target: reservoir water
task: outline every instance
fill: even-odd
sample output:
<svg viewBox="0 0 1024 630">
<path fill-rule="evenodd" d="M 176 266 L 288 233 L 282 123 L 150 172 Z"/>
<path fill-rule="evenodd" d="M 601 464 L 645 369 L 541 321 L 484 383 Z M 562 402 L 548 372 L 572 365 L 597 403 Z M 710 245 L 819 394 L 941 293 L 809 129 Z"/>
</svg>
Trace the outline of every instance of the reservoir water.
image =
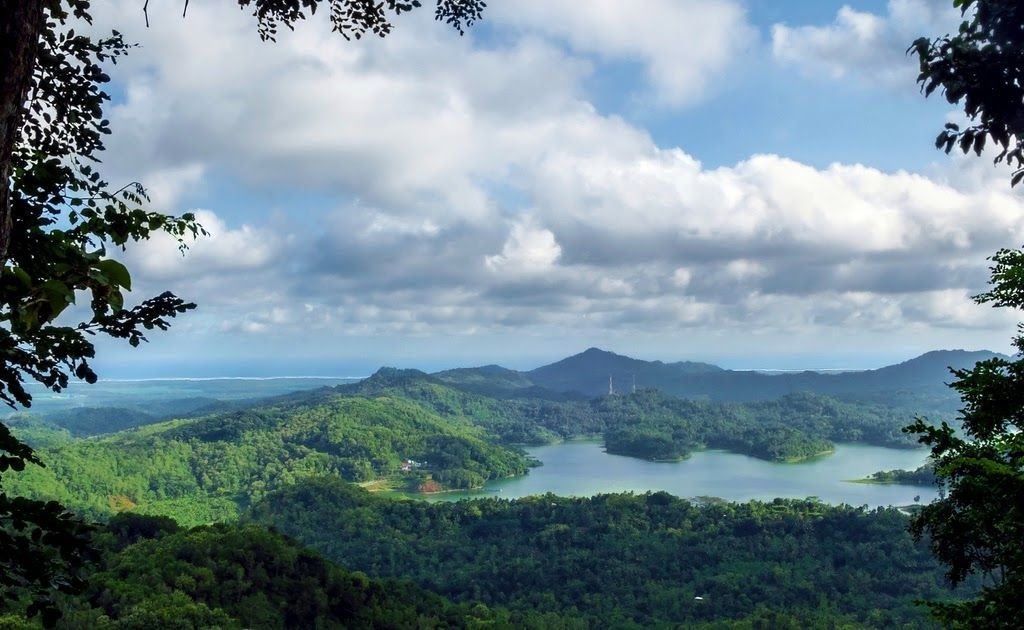
<svg viewBox="0 0 1024 630">
<path fill-rule="evenodd" d="M 600 442 L 574 441 L 525 449 L 543 464 L 521 477 L 490 482 L 481 490 L 433 495 L 428 500 L 451 500 L 489 496 L 513 498 L 546 493 L 569 496 L 590 496 L 601 493 L 663 491 L 682 497 L 712 496 L 732 501 L 769 500 L 775 497 L 796 498 L 816 497 L 826 503 L 875 506 L 910 505 L 917 496 L 923 504 L 938 496 L 935 487 L 850 483 L 880 470 L 915 469 L 925 462 L 927 451 L 923 449 L 906 450 L 853 444 L 840 444 L 832 454 L 799 463 L 774 463 L 724 451 L 710 450 L 696 452 L 689 459 L 679 462 L 655 462 L 605 453 Z"/>
</svg>

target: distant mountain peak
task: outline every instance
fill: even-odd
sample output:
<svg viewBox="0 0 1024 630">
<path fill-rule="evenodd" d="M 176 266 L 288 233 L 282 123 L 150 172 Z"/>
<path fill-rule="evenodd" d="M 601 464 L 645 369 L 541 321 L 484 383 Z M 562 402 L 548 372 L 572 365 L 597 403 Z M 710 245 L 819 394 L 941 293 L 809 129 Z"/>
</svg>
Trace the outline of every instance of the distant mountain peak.
<svg viewBox="0 0 1024 630">
<path fill-rule="evenodd" d="M 1011 358 L 1006 355 L 988 350 L 945 349 L 939 349 L 926 352 L 905 362 L 906 363 L 923 360 L 930 360 L 947 358 L 951 357 L 958 358 L 973 358 L 977 357 L 986 358 L 996 357 L 1005 358 Z"/>
<path fill-rule="evenodd" d="M 1006 355 L 987 350 L 942 349 L 929 351 L 900 363 L 880 368 L 873 372 L 916 371 L 924 373 L 937 370 L 946 376 L 948 368 L 961 369 L 970 368 L 977 362 L 994 358 L 1010 359 Z"/>
<path fill-rule="evenodd" d="M 490 364 L 472 368 L 465 368 L 468 369 L 474 369 L 485 374 L 519 374 L 516 371 L 497 364 Z"/>
<path fill-rule="evenodd" d="M 550 365 L 557 365 L 572 361 L 584 360 L 591 361 L 602 360 L 610 362 L 616 362 L 623 365 L 676 368 L 683 369 L 687 371 L 717 371 L 722 368 L 708 363 L 688 361 L 679 361 L 668 363 L 658 360 L 651 361 L 632 357 L 597 347 L 589 347 L 584 351 L 556 362 Z"/>
<path fill-rule="evenodd" d="M 428 374 L 420 370 L 409 368 L 381 367 L 365 381 L 391 381 L 408 380 L 422 378 L 427 378 Z"/>
<path fill-rule="evenodd" d="M 691 374 L 718 372 L 721 368 L 706 363 L 682 362 L 667 364 L 660 361 L 641 360 L 596 347 L 590 347 L 582 352 L 525 373 L 534 383 L 546 388 L 565 391 L 577 391 L 585 393 L 624 392 L 646 388 L 666 388 Z"/>
</svg>

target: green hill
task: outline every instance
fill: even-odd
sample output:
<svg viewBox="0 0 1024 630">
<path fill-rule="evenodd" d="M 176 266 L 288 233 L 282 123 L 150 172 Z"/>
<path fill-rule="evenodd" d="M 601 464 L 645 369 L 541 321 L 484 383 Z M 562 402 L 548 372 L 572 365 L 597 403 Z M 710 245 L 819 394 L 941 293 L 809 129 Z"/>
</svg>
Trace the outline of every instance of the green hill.
<svg viewBox="0 0 1024 630">
<path fill-rule="evenodd" d="M 592 402 L 593 411 L 605 424 L 604 439 L 607 452 L 655 460 L 668 460 L 686 457 L 694 450 L 704 447 L 725 449 L 772 461 L 795 461 L 831 451 L 835 442 L 855 442 L 894 447 L 913 447 L 914 443 L 900 429 L 912 421 L 911 415 L 882 407 L 845 403 L 830 397 L 806 393 L 790 394 L 774 401 L 727 403 L 688 400 L 667 395 L 656 390 L 644 390 L 627 396 L 606 396 Z"/>
<path fill-rule="evenodd" d="M 507 391 L 495 398 L 482 392 L 483 388 L 415 370 L 382 368 L 372 376 L 358 383 L 340 387 L 338 391 L 351 395 L 374 397 L 391 396 L 415 402 L 431 412 L 448 419 L 478 426 L 487 432 L 494 440 L 511 444 L 542 444 L 583 435 L 598 435 L 604 428 L 603 423 L 590 412 L 589 399 L 581 396 L 568 397 L 549 390 L 553 399 L 542 396 L 533 396 L 526 390 L 518 390 L 524 397 L 514 397 Z"/>
<path fill-rule="evenodd" d="M 523 372 L 519 372 L 495 365 L 470 368 L 459 368 L 435 373 L 430 375 L 439 381 L 465 391 L 496 398 L 539 399 L 554 401 L 587 400 L 588 396 L 571 390 L 558 390 L 537 386 Z"/>
<path fill-rule="evenodd" d="M 409 583 L 368 578 L 364 573 L 348 571 L 281 535 L 256 526 L 218 525 L 181 531 L 172 520 L 124 514 L 111 520 L 95 537 L 101 551 L 96 568 L 87 577 L 87 590 L 79 596 L 62 598 L 61 627 L 100 629 L 201 628 L 242 629 L 326 628 L 499 627 L 542 627 L 540 615 L 516 616 L 479 605 L 455 604 Z M 15 618 L 0 616 L 0 627 L 34 627 Z"/>
<path fill-rule="evenodd" d="M 620 396 L 603 396 L 587 400 L 556 401 L 538 399 L 490 398 L 415 370 L 398 370 L 387 368 L 358 384 L 343 387 L 346 392 L 367 396 L 391 396 L 408 399 L 445 418 L 478 425 L 498 442 L 533 444 L 580 437 L 603 436 L 608 452 L 656 460 L 679 459 L 702 447 L 722 448 L 770 460 L 793 460 L 820 454 L 831 449 L 834 442 L 860 442 L 878 445 L 904 447 L 915 444 L 900 429 L 914 419 L 911 413 L 878 405 L 848 403 L 829 397 L 806 393 L 790 394 L 773 401 L 729 403 L 682 399 L 651 388 Z"/>
<path fill-rule="evenodd" d="M 359 383 L 292 394 L 243 409 L 152 425 L 109 436 L 84 439 L 30 425 L 46 467 L 5 474 L 4 491 L 56 500 L 101 521 L 120 511 L 171 516 L 186 525 L 243 520 L 287 534 L 368 577 L 332 566 L 273 533 L 250 527 L 219 527 L 141 536 L 112 527 L 120 542 L 108 551 L 88 593 L 66 605 L 68 627 L 160 627 L 180 618 L 197 627 L 389 627 L 407 627 L 412 616 L 425 627 L 821 627 L 929 627 L 913 600 L 953 596 L 925 545 L 909 539 L 905 517 L 896 510 L 866 510 L 801 501 L 696 504 L 662 493 L 570 499 L 548 495 L 510 502 L 491 499 L 435 505 L 368 494 L 350 481 L 387 481 L 409 488 L 470 487 L 500 476 L 526 473 L 529 463 L 511 442 L 601 434 L 610 451 L 653 459 L 679 458 L 702 446 L 717 446 L 772 460 L 811 456 L 839 440 L 897 444 L 907 418 L 889 409 L 802 392 L 771 401 L 729 403 L 683 399 L 652 389 L 582 401 L 484 396 L 471 384 L 411 370 L 385 369 Z M 379 579 L 413 580 L 417 587 L 380 583 Z M 111 526 L 144 517 L 121 515 Z M 401 470 L 409 459 L 419 464 L 410 471 Z M 496 371 L 507 383 L 518 380 Z"/>
<path fill-rule="evenodd" d="M 475 487 L 490 479 L 525 473 L 529 463 L 520 452 L 488 441 L 483 430 L 467 421 L 438 416 L 412 401 L 389 397 L 365 398 L 318 391 L 310 399 L 214 415 L 195 420 L 163 423 L 104 438 L 68 441 L 39 451 L 48 468 L 31 467 L 16 475 L 4 476 L 5 488 L 29 496 L 58 499 L 69 506 L 97 517 L 129 507 L 145 513 L 173 515 L 184 523 L 204 523 L 233 517 L 240 508 L 274 490 L 311 475 L 331 475 L 354 482 L 393 478 L 414 489 L 427 482 L 430 489 Z M 402 473 L 404 460 L 418 462 L 415 470 Z"/>
<path fill-rule="evenodd" d="M 915 599 L 954 597 L 925 541 L 915 542 L 906 530 L 908 519 L 897 510 L 826 506 L 812 501 L 788 501 L 697 504 L 662 493 L 601 495 L 590 498 L 568 498 L 546 495 L 514 500 L 487 499 L 433 504 L 383 499 L 329 479 L 312 479 L 270 495 L 252 507 L 249 519 L 279 529 L 347 566 L 376 576 L 402 577 L 459 602 L 477 601 L 515 611 L 550 612 L 576 619 L 591 627 L 709 627 L 766 628 L 845 627 L 932 628 Z"/>
<path fill-rule="evenodd" d="M 488 480 L 527 473 L 530 463 L 514 444 L 537 444 L 572 438 L 602 436 L 609 452 L 655 460 L 678 459 L 702 447 L 722 448 L 769 460 L 795 460 L 827 452 L 835 442 L 858 442 L 892 446 L 911 446 L 899 429 L 912 419 L 906 413 L 809 394 L 793 394 L 772 402 L 730 403 L 685 400 L 654 390 L 583 400 L 494 398 L 468 391 L 416 370 L 383 369 L 360 383 L 293 394 L 245 409 L 156 424 L 109 436 L 76 440 L 64 433 L 31 426 L 14 427 L 39 448 L 47 469 L 31 468 L 4 481 L 13 492 L 40 498 L 53 498 L 96 518 L 129 508 L 143 513 L 171 515 L 189 525 L 233 518 L 241 509 L 271 492 L 310 476 L 326 475 L 411 492 L 480 487 Z"/>
</svg>

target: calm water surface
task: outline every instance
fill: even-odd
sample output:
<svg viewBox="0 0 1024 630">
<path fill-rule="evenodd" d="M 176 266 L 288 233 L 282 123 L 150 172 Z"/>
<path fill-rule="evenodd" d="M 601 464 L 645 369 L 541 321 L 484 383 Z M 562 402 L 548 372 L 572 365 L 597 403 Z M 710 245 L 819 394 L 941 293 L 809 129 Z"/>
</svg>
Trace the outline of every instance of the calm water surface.
<svg viewBox="0 0 1024 630">
<path fill-rule="evenodd" d="M 924 463 L 928 452 L 924 449 L 906 450 L 840 443 L 833 454 L 805 462 L 791 464 L 773 463 L 738 454 L 714 450 L 701 451 L 682 462 L 653 462 L 605 453 L 601 442 L 578 441 L 525 449 L 544 464 L 523 477 L 492 482 L 479 491 L 448 493 L 433 496 L 430 500 L 450 500 L 486 496 L 513 498 L 550 492 L 558 495 L 591 496 L 599 493 L 665 491 L 683 497 L 713 496 L 733 501 L 762 500 L 778 497 L 795 498 L 817 497 L 827 503 L 876 506 L 912 504 L 916 495 L 923 503 L 932 500 L 938 492 L 932 487 L 848 483 L 852 479 L 859 479 L 879 470 L 914 469 Z"/>
</svg>

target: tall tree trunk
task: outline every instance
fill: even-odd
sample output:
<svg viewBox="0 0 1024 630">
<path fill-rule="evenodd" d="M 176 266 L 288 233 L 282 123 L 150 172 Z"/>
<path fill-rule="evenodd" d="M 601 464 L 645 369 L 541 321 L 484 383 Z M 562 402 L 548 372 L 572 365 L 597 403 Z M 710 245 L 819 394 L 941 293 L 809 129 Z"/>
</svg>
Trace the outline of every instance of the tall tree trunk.
<svg viewBox="0 0 1024 630">
<path fill-rule="evenodd" d="M 11 161 L 13 149 L 18 139 L 20 124 L 38 53 L 39 37 L 45 23 L 44 0 L 0 0 L 0 265 L 5 261 L 11 238 L 12 217 L 11 212 Z"/>
</svg>

